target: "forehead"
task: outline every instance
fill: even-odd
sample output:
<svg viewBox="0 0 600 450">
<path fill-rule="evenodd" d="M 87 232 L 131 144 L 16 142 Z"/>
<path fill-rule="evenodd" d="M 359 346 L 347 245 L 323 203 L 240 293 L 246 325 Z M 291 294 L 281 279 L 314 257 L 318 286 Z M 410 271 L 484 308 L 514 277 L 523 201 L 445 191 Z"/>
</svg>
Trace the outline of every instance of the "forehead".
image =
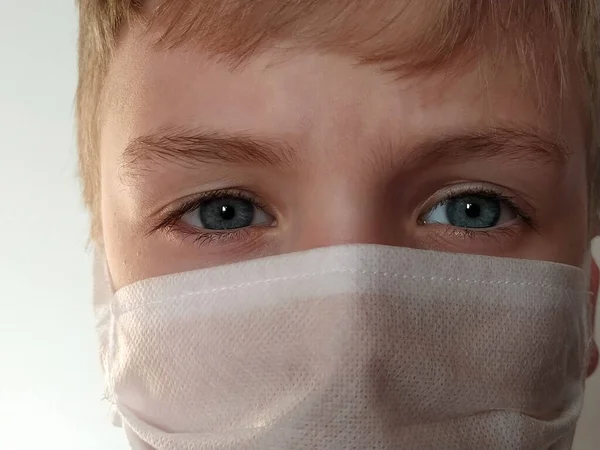
<svg viewBox="0 0 600 450">
<path fill-rule="evenodd" d="M 319 91 L 353 102 L 347 82 L 350 78 L 382 85 L 370 87 L 388 99 L 392 90 L 432 105 L 428 114 L 444 115 L 444 106 L 469 101 L 483 107 L 493 101 L 496 116 L 503 116 L 500 100 L 512 109 L 515 101 L 521 101 L 520 109 L 535 108 L 546 115 L 557 110 L 564 90 L 558 88 L 562 72 L 557 65 L 562 47 L 557 41 L 559 27 L 551 27 L 546 13 L 552 0 L 503 2 L 438 0 L 430 2 L 411 0 L 384 0 L 378 3 L 355 0 L 237 0 L 230 2 L 207 0 L 200 2 L 151 0 L 143 3 L 142 21 L 134 21 L 124 30 L 116 56 L 112 62 L 104 97 L 115 111 L 129 111 L 142 100 L 147 104 L 154 103 L 152 116 L 160 123 L 160 110 L 176 121 L 191 108 L 199 120 L 211 120 L 225 114 L 232 123 L 237 116 L 229 111 L 219 113 L 228 103 L 222 96 L 236 100 L 237 111 L 245 104 L 253 113 L 243 119 L 249 127 L 253 120 L 276 122 L 284 117 L 287 124 L 292 114 L 302 114 L 305 122 L 318 111 L 306 104 Z M 160 105 L 161 89 L 153 90 L 158 86 L 169 86 L 169 105 Z M 525 40 L 523 31 L 536 26 L 536 33 Z M 271 119 L 259 113 L 267 110 L 275 116 Z M 382 102 L 379 109 L 389 106 L 389 102 Z M 415 106 L 403 100 L 407 109 Z M 481 120 L 483 110 L 475 112 Z M 268 109 L 259 107 L 268 102 Z M 201 117 L 209 109 L 208 117 Z M 212 104 L 209 108 L 197 107 Z"/>
<path fill-rule="evenodd" d="M 283 42 L 249 59 L 235 69 L 203 52 L 188 48 L 156 49 L 151 37 L 141 29 L 131 28 L 125 35 L 115 57 L 109 74 L 105 99 L 105 125 L 110 125 L 111 134 L 121 133 L 121 143 L 164 127 L 182 126 L 194 128 L 203 127 L 229 132 L 253 131 L 271 136 L 294 135 L 296 139 L 319 139 L 318 133 L 347 135 L 359 131 L 367 138 L 391 132 L 394 139 L 407 140 L 424 133 L 452 131 L 458 127 L 475 128 L 510 122 L 560 132 L 573 117 L 571 104 L 557 95 L 558 84 L 549 69 L 535 79 L 522 76 L 523 69 L 516 58 L 505 58 L 502 65 L 496 65 L 486 57 L 428 72 L 390 71 L 378 64 L 361 64 L 352 56 L 341 53 L 324 53 L 314 49 L 292 50 Z"/>
</svg>

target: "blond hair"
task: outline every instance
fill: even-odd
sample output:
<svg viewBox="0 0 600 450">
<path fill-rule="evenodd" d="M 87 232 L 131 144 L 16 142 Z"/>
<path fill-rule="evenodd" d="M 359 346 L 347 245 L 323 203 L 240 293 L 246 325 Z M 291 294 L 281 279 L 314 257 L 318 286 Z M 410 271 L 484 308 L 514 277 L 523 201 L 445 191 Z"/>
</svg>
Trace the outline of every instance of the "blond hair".
<svg viewBox="0 0 600 450">
<path fill-rule="evenodd" d="M 376 63 L 393 69 L 432 70 L 458 56 L 484 52 L 511 51 L 519 57 L 524 66 L 532 67 L 541 46 L 551 42 L 556 72 L 560 76 L 562 92 L 569 91 L 575 81 L 566 76 L 575 64 L 586 94 L 585 102 L 590 119 L 588 168 L 590 201 L 597 198 L 600 174 L 597 130 L 600 71 L 599 51 L 600 40 L 598 0 L 257 0 L 172 0 L 161 2 L 152 10 L 141 0 L 78 0 L 80 23 L 79 48 L 79 80 L 77 96 L 78 148 L 84 200 L 92 215 L 92 237 L 99 237 L 99 214 L 100 204 L 98 130 L 99 107 L 108 68 L 122 28 L 135 20 L 157 36 L 156 45 L 169 48 L 184 45 L 193 45 L 235 66 L 271 43 L 291 40 L 301 46 L 314 47 L 325 51 L 350 53 L 363 63 Z M 395 26 L 402 19 L 402 27 Z"/>
</svg>

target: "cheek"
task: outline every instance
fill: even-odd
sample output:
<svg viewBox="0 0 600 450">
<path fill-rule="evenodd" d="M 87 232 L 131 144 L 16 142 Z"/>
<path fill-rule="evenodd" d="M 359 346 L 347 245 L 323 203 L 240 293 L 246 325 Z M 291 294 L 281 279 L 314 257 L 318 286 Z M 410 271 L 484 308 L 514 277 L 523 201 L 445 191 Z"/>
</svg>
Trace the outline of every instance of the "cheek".
<svg viewBox="0 0 600 450">
<path fill-rule="evenodd" d="M 553 224 L 543 232 L 548 259 L 587 269 L 590 242 L 593 233 L 589 225 L 589 210 L 588 189 L 586 173 L 585 157 L 573 156 L 569 164 L 569 168 L 563 178 L 557 181 L 562 187 L 557 190 L 558 196 L 549 199 L 550 203 L 545 210 L 547 211 L 542 219 L 544 223 Z"/>
</svg>

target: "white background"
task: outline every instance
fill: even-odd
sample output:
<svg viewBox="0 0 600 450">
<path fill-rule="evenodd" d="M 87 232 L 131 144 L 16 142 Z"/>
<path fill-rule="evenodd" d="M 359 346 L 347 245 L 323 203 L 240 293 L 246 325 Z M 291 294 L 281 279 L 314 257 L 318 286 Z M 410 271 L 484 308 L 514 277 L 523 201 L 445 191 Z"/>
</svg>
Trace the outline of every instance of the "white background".
<svg viewBox="0 0 600 450">
<path fill-rule="evenodd" d="M 118 450 L 128 448 L 120 432 L 109 425 L 106 405 L 101 402 L 102 384 L 97 355 L 91 304 L 91 257 L 86 251 L 87 221 L 80 201 L 76 173 L 76 155 L 73 127 L 73 102 L 76 83 L 76 12 L 73 0 L 0 0 L 0 318 L 0 450 L 60 449 L 65 450 Z M 580 427 L 581 438 L 575 448 L 579 450 L 600 450 L 600 376 L 596 376 L 591 386 L 595 394 L 589 397 Z"/>
</svg>

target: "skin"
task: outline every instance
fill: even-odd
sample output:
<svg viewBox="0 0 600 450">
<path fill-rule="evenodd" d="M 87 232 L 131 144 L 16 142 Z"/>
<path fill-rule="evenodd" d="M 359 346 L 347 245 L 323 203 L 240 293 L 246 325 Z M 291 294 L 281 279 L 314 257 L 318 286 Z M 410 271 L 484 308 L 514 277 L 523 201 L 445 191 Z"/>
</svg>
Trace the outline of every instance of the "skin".
<svg viewBox="0 0 600 450">
<path fill-rule="evenodd" d="M 534 89 L 522 85 L 518 66 L 508 61 L 493 72 L 482 70 L 483 63 L 429 76 L 387 74 L 375 65 L 361 66 L 350 56 L 289 51 L 283 56 L 273 48 L 255 57 L 235 72 L 197 52 L 155 50 L 146 36 L 134 28 L 125 32 L 109 72 L 101 126 L 101 211 L 103 242 L 115 289 L 146 278 L 266 256 L 346 243 L 368 243 L 549 261 L 583 267 L 591 233 L 572 231 L 587 229 L 586 141 L 580 105 L 575 102 L 554 100 L 552 79 Z M 188 135 L 203 132 L 240 136 L 282 144 L 291 162 L 281 165 L 205 163 L 193 159 L 138 157 L 152 150 L 137 148 L 137 165 L 128 164 L 132 142 L 168 129 L 170 134 L 184 130 Z M 458 161 L 418 160 L 424 143 L 448 135 L 485 132 L 508 124 L 559 139 L 568 151 L 568 158 L 542 162 L 535 153 L 522 149 L 476 157 L 466 154 Z M 157 229 L 167 211 L 204 192 L 234 188 L 257 200 L 264 222 L 240 232 L 221 234 L 198 228 L 197 214 L 192 211 L 166 229 Z M 423 217 L 451 194 L 466 188 L 490 189 L 510 198 L 535 221 L 533 226 L 503 205 L 503 222 L 489 230 L 466 230 L 442 223 L 423 223 Z M 591 288 L 597 292 L 598 276 L 594 269 Z"/>
</svg>

